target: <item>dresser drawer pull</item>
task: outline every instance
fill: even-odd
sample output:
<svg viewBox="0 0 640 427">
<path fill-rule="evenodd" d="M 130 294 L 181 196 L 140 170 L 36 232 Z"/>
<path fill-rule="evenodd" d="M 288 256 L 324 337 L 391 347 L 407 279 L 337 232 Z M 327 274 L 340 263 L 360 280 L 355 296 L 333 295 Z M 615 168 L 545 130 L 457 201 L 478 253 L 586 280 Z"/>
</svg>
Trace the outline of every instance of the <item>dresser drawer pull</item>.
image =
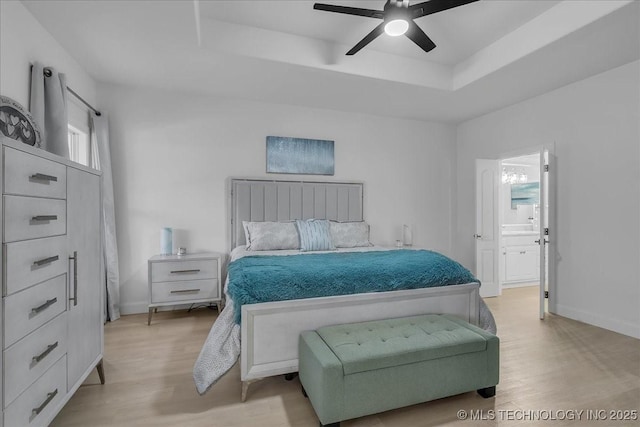
<svg viewBox="0 0 640 427">
<path fill-rule="evenodd" d="M 526 251 L 521 251 L 518 253 L 522 254 L 526 254 Z"/>
<path fill-rule="evenodd" d="M 200 269 L 191 269 L 187 270 L 177 270 L 169 272 L 172 274 L 178 274 L 193 273 L 197 273 L 201 271 Z"/>
<path fill-rule="evenodd" d="M 35 408 L 32 409 L 32 414 L 35 415 L 39 415 L 44 409 L 54 398 L 58 393 L 58 389 L 56 388 L 53 392 L 47 393 L 47 398 L 39 407 Z"/>
<path fill-rule="evenodd" d="M 46 258 L 36 261 L 34 261 L 33 265 L 38 266 L 40 266 L 52 263 L 53 262 L 59 260 L 59 256 L 57 255 L 55 256 L 54 256 Z"/>
<path fill-rule="evenodd" d="M 46 350 L 40 354 L 36 356 L 32 357 L 33 362 L 38 363 L 42 360 L 48 355 L 56 348 L 58 347 L 58 342 L 57 340 L 54 344 L 48 345 Z"/>
<path fill-rule="evenodd" d="M 37 216 L 32 217 L 32 221 L 48 221 L 57 220 L 59 216 L 55 215 L 39 215 Z"/>
<path fill-rule="evenodd" d="M 37 173 L 33 175 L 32 174 L 30 178 L 34 180 L 44 181 L 51 182 L 51 181 L 56 182 L 58 181 L 58 178 L 55 176 L 48 175 L 40 173 Z"/>
<path fill-rule="evenodd" d="M 200 291 L 199 287 L 198 289 L 193 289 L 177 290 L 173 290 L 169 292 L 173 294 L 176 293 L 189 293 L 198 292 Z"/>
<path fill-rule="evenodd" d="M 73 280 L 74 296 L 69 298 L 70 301 L 73 301 L 73 305 L 77 307 L 78 301 L 78 256 L 77 251 L 74 251 L 73 256 L 68 259 L 74 261 L 73 276 Z"/>
<path fill-rule="evenodd" d="M 48 300 L 43 304 L 31 310 L 34 313 L 38 313 L 46 309 L 57 302 L 57 297 L 49 300 Z"/>
</svg>

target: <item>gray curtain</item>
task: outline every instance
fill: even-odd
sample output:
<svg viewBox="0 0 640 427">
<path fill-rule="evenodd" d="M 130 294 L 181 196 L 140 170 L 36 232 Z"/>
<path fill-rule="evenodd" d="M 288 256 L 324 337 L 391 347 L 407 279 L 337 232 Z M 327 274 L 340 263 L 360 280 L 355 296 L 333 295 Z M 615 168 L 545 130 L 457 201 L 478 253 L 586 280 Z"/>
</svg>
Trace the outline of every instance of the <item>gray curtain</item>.
<svg viewBox="0 0 640 427">
<path fill-rule="evenodd" d="M 31 87 L 30 110 L 41 132 L 42 138 L 42 148 L 50 152 L 69 159 L 68 142 L 67 92 L 66 76 L 50 67 L 43 68 L 42 64 L 36 62 L 32 67 L 31 78 Z"/>
<path fill-rule="evenodd" d="M 108 118 L 104 112 L 99 116 L 91 113 L 90 123 L 91 127 L 92 159 L 93 167 L 102 171 L 103 222 L 103 233 L 107 304 L 107 313 L 109 320 L 114 321 L 120 317 L 119 276 L 118 255 L 116 233 L 114 197 L 109 138 Z"/>
</svg>

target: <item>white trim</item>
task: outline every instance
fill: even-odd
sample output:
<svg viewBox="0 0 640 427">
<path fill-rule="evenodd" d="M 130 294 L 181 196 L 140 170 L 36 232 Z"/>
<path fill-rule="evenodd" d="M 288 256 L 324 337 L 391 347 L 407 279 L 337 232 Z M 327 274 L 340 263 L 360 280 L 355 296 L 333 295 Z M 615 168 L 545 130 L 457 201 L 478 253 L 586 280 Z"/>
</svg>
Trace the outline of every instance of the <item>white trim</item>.
<svg viewBox="0 0 640 427">
<path fill-rule="evenodd" d="M 555 314 L 585 323 L 612 331 L 635 338 L 640 339 L 640 327 L 636 324 L 622 320 L 608 318 L 561 304 L 556 305 L 557 311 Z"/>
</svg>

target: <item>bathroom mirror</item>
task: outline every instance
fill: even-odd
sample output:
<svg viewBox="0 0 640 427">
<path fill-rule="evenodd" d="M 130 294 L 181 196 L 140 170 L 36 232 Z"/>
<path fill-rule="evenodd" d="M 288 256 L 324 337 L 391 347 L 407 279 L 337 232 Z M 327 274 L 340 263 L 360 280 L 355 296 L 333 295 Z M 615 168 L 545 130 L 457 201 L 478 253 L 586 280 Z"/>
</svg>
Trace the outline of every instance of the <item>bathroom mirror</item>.
<svg viewBox="0 0 640 427">
<path fill-rule="evenodd" d="M 539 204 L 540 185 L 539 182 L 531 182 L 527 183 L 511 184 L 511 209 L 517 209 L 517 205 L 528 205 Z"/>
</svg>

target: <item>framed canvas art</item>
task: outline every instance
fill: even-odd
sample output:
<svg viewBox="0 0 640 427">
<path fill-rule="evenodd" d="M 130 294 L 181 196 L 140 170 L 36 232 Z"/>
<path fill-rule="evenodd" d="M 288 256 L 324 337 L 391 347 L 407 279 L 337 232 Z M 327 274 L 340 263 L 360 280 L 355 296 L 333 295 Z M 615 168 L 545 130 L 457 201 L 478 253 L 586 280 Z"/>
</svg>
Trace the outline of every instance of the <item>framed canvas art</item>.
<svg viewBox="0 0 640 427">
<path fill-rule="evenodd" d="M 266 173 L 301 174 L 328 175 L 334 175 L 334 141 L 274 136 L 267 136 L 266 141 Z"/>
<path fill-rule="evenodd" d="M 530 183 L 512 184 L 511 187 L 511 209 L 516 209 L 518 205 L 526 205 L 539 204 L 540 182 L 530 182 Z"/>
</svg>

